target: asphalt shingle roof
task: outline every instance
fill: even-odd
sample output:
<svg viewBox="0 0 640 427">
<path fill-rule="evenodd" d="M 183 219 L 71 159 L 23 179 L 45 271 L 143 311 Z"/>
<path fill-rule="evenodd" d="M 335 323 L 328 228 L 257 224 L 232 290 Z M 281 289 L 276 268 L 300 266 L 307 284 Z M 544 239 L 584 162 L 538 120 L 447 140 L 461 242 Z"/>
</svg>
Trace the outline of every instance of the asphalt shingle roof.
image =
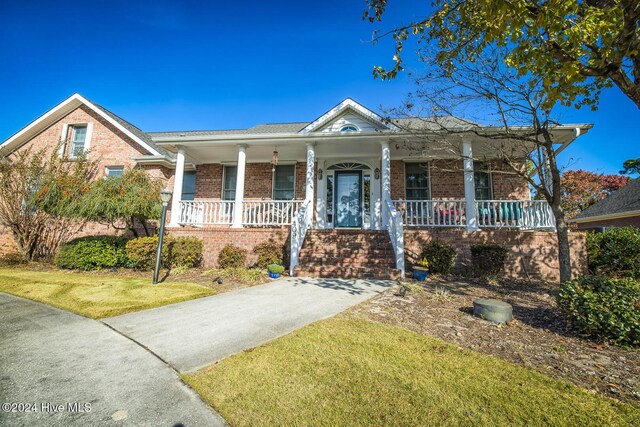
<svg viewBox="0 0 640 427">
<path fill-rule="evenodd" d="M 94 105 L 108 115 L 126 129 L 140 139 L 163 155 L 167 155 L 168 153 L 166 150 L 156 145 L 149 134 L 144 132 L 132 124 L 123 119 L 105 108 L 97 104 L 93 103 Z"/>
<path fill-rule="evenodd" d="M 578 214 L 574 219 L 585 219 L 598 216 L 616 214 L 640 210 L 640 178 L 632 180 L 628 185 L 621 188 L 602 200 L 586 209 Z"/>
</svg>

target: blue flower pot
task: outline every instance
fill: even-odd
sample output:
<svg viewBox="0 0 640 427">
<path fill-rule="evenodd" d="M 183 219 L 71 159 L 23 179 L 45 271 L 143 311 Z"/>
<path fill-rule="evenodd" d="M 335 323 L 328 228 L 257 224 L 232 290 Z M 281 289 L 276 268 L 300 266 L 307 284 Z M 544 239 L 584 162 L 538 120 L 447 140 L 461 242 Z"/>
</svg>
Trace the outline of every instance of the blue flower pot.
<svg viewBox="0 0 640 427">
<path fill-rule="evenodd" d="M 427 270 L 417 269 L 413 269 L 413 278 L 418 281 L 425 281 L 427 276 L 428 276 L 428 272 Z"/>
<path fill-rule="evenodd" d="M 278 273 L 268 272 L 270 278 L 275 279 L 279 278 L 282 275 Z"/>
</svg>

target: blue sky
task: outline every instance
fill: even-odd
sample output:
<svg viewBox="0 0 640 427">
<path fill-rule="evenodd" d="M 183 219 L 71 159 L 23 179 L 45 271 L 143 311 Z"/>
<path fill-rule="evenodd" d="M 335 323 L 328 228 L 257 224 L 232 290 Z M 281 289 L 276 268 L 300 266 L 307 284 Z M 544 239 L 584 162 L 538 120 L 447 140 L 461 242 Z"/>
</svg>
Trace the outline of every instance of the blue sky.
<svg viewBox="0 0 640 427">
<path fill-rule="evenodd" d="M 244 128 L 260 123 L 312 120 L 346 97 L 350 97 L 375 110 L 397 106 L 413 87 L 405 75 L 388 83 L 372 79 L 372 65 L 389 65 L 393 51 L 390 42 L 374 46 L 369 42 L 374 26 L 361 20 L 364 0 L 309 2 L 300 1 L 240 2 L 164 1 L 61 1 L 57 2 L 0 0 L 0 82 L 0 141 L 5 139 L 72 93 L 78 92 L 116 113 L 145 131 Z M 568 149 L 562 160 L 574 167 L 609 173 L 616 173 L 625 159 L 640 157 L 640 111 L 616 89 L 609 89 L 604 95 L 598 112 L 567 110 L 561 115 L 564 122 L 592 122 L 597 126 Z M 382 28 L 423 15 L 427 3 L 400 0 L 393 2 Z"/>
</svg>

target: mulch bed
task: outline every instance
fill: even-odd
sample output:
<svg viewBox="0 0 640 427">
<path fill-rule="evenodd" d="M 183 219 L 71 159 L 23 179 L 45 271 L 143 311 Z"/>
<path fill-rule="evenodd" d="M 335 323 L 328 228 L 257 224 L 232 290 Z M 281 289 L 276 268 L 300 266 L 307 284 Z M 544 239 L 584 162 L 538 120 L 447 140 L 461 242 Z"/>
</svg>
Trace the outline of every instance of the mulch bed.
<svg viewBox="0 0 640 427">
<path fill-rule="evenodd" d="M 549 283 L 508 281 L 492 284 L 464 279 L 450 279 L 439 277 L 422 283 L 406 281 L 411 289 L 404 296 L 400 296 L 401 286 L 397 285 L 371 300 L 353 308 L 346 315 L 366 318 L 370 320 L 401 326 L 425 335 L 435 336 L 463 347 L 499 357 L 546 374 L 569 381 L 592 392 L 640 405 L 640 351 L 624 349 L 581 336 L 565 319 L 557 306 L 554 295 L 559 285 Z M 515 319 L 504 325 L 495 325 L 472 315 L 473 300 L 478 298 L 495 298 L 512 304 Z M 450 297 L 439 298 L 435 288 L 448 290 Z"/>
</svg>

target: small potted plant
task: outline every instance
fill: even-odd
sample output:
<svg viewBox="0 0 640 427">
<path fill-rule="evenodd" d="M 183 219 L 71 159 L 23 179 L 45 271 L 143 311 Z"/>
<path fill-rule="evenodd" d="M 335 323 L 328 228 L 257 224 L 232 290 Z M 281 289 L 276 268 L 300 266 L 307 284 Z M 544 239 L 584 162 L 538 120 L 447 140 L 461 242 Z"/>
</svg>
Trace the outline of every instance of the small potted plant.
<svg viewBox="0 0 640 427">
<path fill-rule="evenodd" d="M 276 264 L 271 264 L 267 266 L 268 273 L 270 278 L 275 279 L 279 278 L 284 271 L 284 266 Z"/>
<path fill-rule="evenodd" d="M 414 266 L 413 269 L 413 278 L 416 280 L 421 281 L 425 281 L 427 276 L 428 276 L 428 270 L 429 264 L 426 256 L 419 261 L 418 265 Z"/>
</svg>

